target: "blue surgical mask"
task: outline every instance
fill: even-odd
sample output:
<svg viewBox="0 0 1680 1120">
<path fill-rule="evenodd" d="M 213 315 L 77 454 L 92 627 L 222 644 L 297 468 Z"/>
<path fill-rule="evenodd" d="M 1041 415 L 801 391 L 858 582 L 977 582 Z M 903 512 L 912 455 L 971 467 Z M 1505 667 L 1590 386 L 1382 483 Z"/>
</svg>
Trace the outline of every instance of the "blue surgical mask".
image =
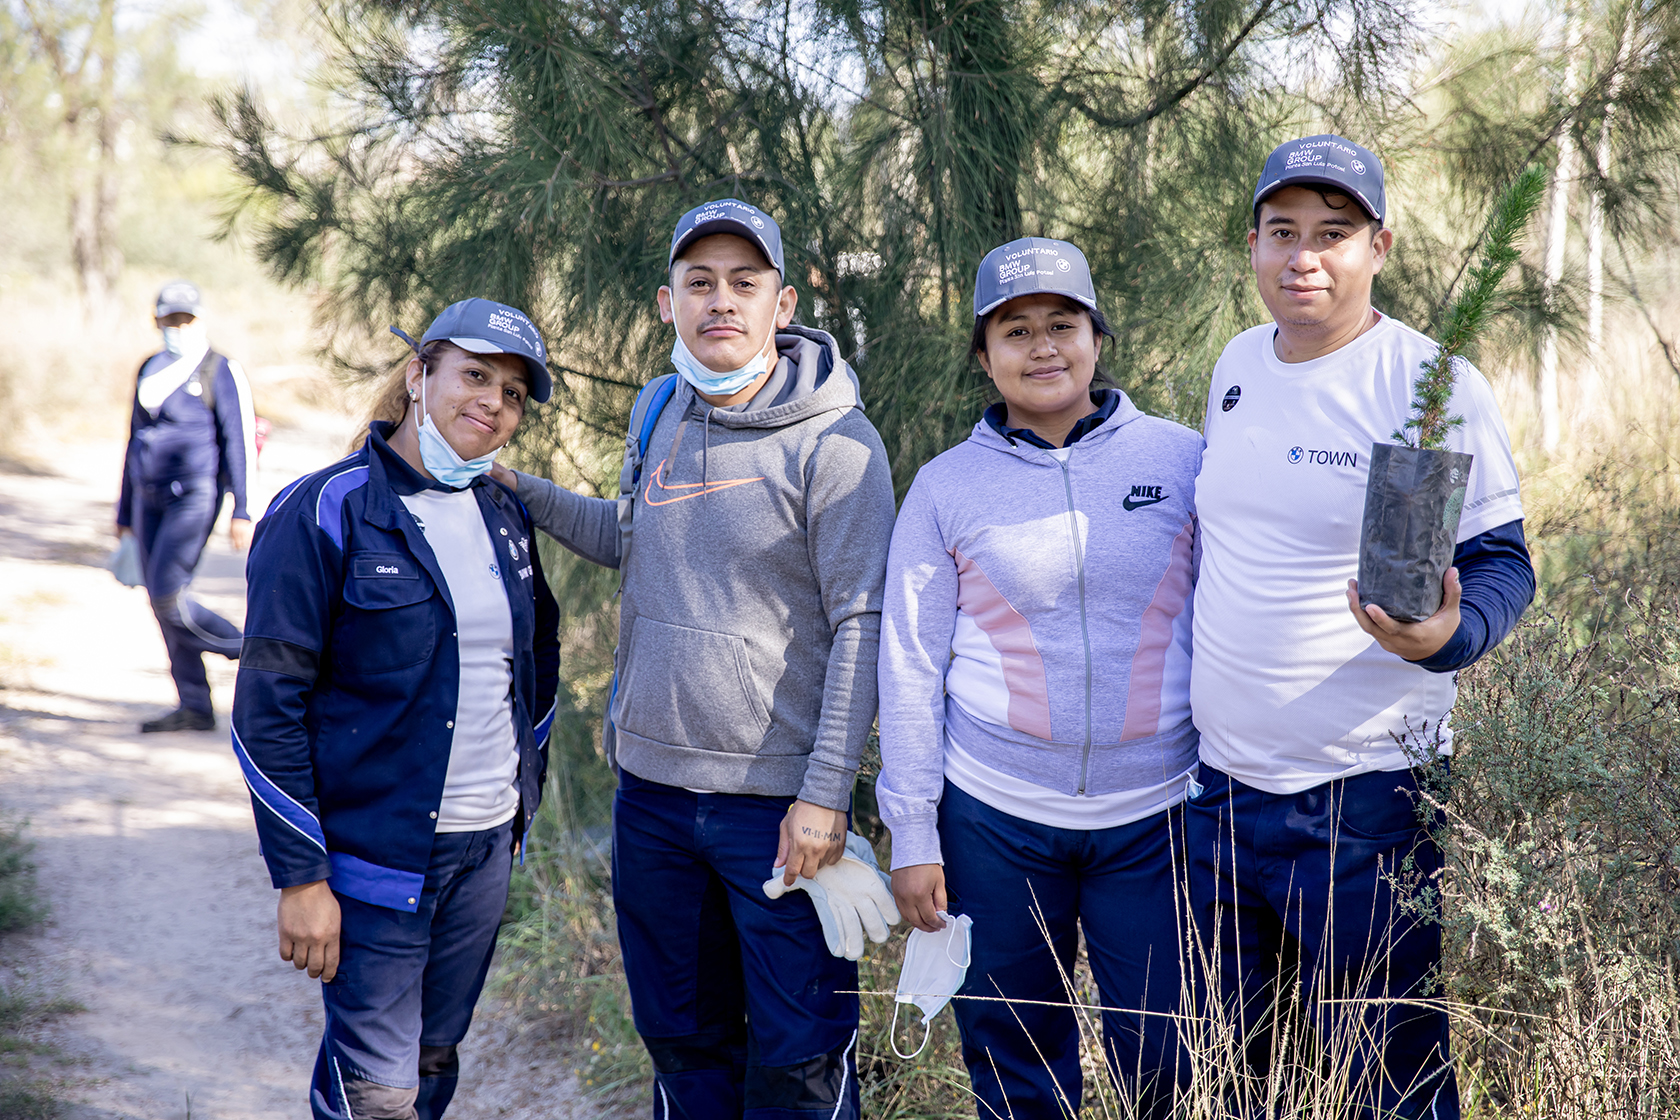
<svg viewBox="0 0 1680 1120">
<path fill-rule="evenodd" d="M 678 329 L 670 358 L 680 375 L 701 393 L 717 396 L 726 396 L 748 386 L 768 370 L 770 356 L 764 347 L 743 366 L 731 371 L 716 372 L 703 365 L 688 349 Z"/>
<path fill-rule="evenodd" d="M 417 427 L 419 447 L 423 463 L 434 479 L 454 489 L 464 488 L 492 467 L 499 448 L 479 457 L 469 460 L 462 459 L 442 435 L 431 418 L 425 404 L 425 390 L 426 376 L 423 372 L 420 405 L 424 418 Z"/>
</svg>

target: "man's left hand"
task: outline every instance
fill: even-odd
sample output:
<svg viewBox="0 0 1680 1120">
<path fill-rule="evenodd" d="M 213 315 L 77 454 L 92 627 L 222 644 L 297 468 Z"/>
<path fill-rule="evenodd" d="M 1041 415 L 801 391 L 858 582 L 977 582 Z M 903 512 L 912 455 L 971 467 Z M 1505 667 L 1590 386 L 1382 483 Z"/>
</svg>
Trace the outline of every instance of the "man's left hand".
<svg viewBox="0 0 1680 1120">
<path fill-rule="evenodd" d="M 1460 622 L 1460 604 L 1462 592 L 1457 567 L 1448 569 L 1443 581 L 1443 601 L 1441 607 L 1428 619 L 1417 622 L 1404 622 L 1393 619 L 1380 607 L 1374 604 L 1360 608 L 1357 580 L 1349 580 L 1347 593 L 1350 609 L 1362 630 L 1374 638 L 1383 649 L 1409 661 L 1423 660 L 1440 650 L 1455 634 Z"/>
<path fill-rule="evenodd" d="M 229 524 L 229 540 L 232 548 L 238 552 L 243 552 L 249 549 L 253 533 L 253 525 L 251 521 L 243 518 L 232 518 Z"/>
<path fill-rule="evenodd" d="M 796 800 L 786 814 L 781 826 L 780 840 L 774 866 L 784 869 L 784 885 L 791 886 L 800 875 L 811 879 L 820 868 L 839 862 L 844 853 L 847 830 L 847 813 Z"/>
</svg>

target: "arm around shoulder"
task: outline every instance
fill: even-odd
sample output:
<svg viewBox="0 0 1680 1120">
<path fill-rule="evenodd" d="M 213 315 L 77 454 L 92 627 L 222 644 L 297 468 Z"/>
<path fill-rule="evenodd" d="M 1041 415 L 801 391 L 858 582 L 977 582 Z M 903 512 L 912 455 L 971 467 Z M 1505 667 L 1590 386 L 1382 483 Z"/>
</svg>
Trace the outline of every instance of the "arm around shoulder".
<svg viewBox="0 0 1680 1120">
<path fill-rule="evenodd" d="M 534 525 L 565 547 L 587 560 L 605 567 L 617 568 L 619 563 L 619 539 L 616 501 L 580 495 L 549 480 L 513 470 L 517 483 L 515 489 L 518 497 L 529 512 Z"/>
</svg>

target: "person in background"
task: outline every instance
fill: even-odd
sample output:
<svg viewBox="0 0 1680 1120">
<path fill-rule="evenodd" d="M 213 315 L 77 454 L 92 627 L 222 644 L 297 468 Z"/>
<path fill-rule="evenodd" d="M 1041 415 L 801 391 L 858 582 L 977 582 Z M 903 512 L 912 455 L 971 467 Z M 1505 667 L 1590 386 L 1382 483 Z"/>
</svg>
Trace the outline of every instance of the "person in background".
<svg viewBox="0 0 1680 1120">
<path fill-rule="evenodd" d="M 615 684 L 604 724 L 605 750 L 620 779 L 613 810 L 613 899 L 635 1024 L 653 1060 L 656 1117 L 845 1120 L 859 1116 L 857 942 L 831 941 L 810 896 L 783 892 L 808 882 L 821 883 L 829 912 L 844 904 L 854 925 L 865 907 L 898 918 L 862 837 L 849 836 L 848 813 L 857 767 L 876 712 L 876 660 L 887 545 L 894 514 L 890 469 L 882 441 L 863 411 L 855 375 L 829 334 L 792 324 L 798 293 L 785 280 L 780 229 L 769 215 L 740 200 L 722 199 L 690 210 L 676 224 L 668 256 L 668 284 L 657 291 L 660 319 L 673 326 L 676 371 L 650 383 L 633 413 L 629 451 L 645 441 L 644 470 L 625 469 L 622 504 L 578 494 L 522 472 L 511 475 L 537 526 L 583 558 L 622 572 Z M 850 885 L 871 886 L 880 898 L 848 901 Z"/>
<path fill-rule="evenodd" d="M 971 918 L 972 965 L 954 1007 L 981 1116 L 1042 1120 L 1080 1114 L 1081 1028 L 1067 1002 L 1081 928 L 1102 1002 L 1104 1052 L 1138 1117 L 1167 1117 L 1186 1066 L 1172 1018 L 1180 1003 L 1181 858 L 1173 857 L 1187 780 L 1196 763 L 1197 739 L 1189 709 L 1189 653 L 1200 438 L 1193 430 L 1141 413 L 1098 365 L 1102 346 L 1113 335 L 1099 310 L 1085 255 L 1068 242 L 1032 237 L 997 247 L 982 261 L 976 283 L 972 350 L 1000 393 L 964 442 L 923 465 L 906 497 L 892 537 L 880 656 L 880 811 L 892 834 L 892 877 L 898 910 L 918 929 L 933 933 L 957 913 Z"/>
<path fill-rule="evenodd" d="M 484 474 L 520 423 L 528 398 L 546 402 L 552 389 L 543 342 L 523 312 L 489 300 L 469 298 L 440 313 L 380 405 L 364 445 L 343 461 L 293 483 L 277 497 L 258 526 L 249 566 L 246 632 L 233 711 L 233 746 L 251 792 L 261 850 L 279 894 L 279 955 L 321 981 L 326 1020 L 309 1096 L 315 1120 L 438 1120 L 459 1082 L 458 1054 L 489 966 L 509 887 L 512 858 L 529 829 L 542 793 L 559 668 L 558 610 L 546 583 L 524 506 Z"/>
<path fill-rule="evenodd" d="M 181 279 L 163 286 L 156 299 L 154 320 L 163 337 L 163 348 L 144 362 L 138 373 L 116 515 L 116 535 L 134 534 L 138 542 L 143 581 L 163 636 L 178 697 L 176 710 L 141 724 L 142 733 L 214 729 L 215 723 L 203 655 L 211 652 L 237 661 L 241 645 L 241 629 L 192 599 L 189 586 L 226 494 L 233 497 L 228 540 L 236 551 L 248 549 L 253 531 L 247 496 L 256 461 L 256 421 L 250 386 L 239 364 L 211 349 L 202 321 L 203 307 L 199 288 Z"/>
<path fill-rule="evenodd" d="M 1484 376 L 1461 360 L 1448 415 L 1463 417 L 1446 446 L 1475 455 L 1440 611 L 1422 622 L 1397 622 L 1376 605 L 1360 608 L 1356 579 L 1371 446 L 1403 428 L 1423 364 L 1438 344 L 1371 306 L 1372 285 L 1391 248 L 1382 167 L 1374 153 L 1337 135 L 1317 135 L 1282 144 L 1267 158 L 1254 192 L 1250 263 L 1271 320 L 1233 338 L 1215 366 L 1205 420 L 1206 450 L 1197 482 L 1204 555 L 1195 597 L 1191 699 L 1202 759 L 1186 811 L 1192 905 L 1229 1025 L 1238 1031 L 1253 1074 L 1266 1076 L 1274 1043 L 1268 1031 L 1285 984 L 1306 992 L 1315 1036 L 1351 1077 L 1349 1115 L 1395 1120 L 1457 1118 L 1460 1108 L 1445 1011 L 1425 1003 L 1440 964 L 1440 928 L 1401 904 L 1396 878 L 1425 882 L 1441 870 L 1441 852 L 1421 824 L 1419 786 L 1451 750 L 1455 673 L 1487 653 L 1514 628 L 1536 587 L 1524 539 L 1518 475 L 1497 403 Z"/>
</svg>

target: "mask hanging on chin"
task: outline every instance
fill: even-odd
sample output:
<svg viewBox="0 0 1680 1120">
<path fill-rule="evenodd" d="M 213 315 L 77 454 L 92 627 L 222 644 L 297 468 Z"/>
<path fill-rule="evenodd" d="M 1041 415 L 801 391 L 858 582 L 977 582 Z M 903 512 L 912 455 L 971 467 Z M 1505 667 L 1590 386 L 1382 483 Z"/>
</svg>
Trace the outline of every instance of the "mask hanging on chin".
<svg viewBox="0 0 1680 1120">
<path fill-rule="evenodd" d="M 454 489 L 463 489 L 491 468 L 500 448 L 470 460 L 464 459 L 453 449 L 438 429 L 429 414 L 425 401 L 425 389 L 427 374 L 422 372 L 420 407 L 423 418 L 417 425 L 418 443 L 423 464 L 435 480 Z"/>
<path fill-rule="evenodd" d="M 738 369 L 721 372 L 713 371 L 698 360 L 687 347 L 675 322 L 675 313 L 673 308 L 673 324 L 675 336 L 671 359 L 679 374 L 698 391 L 712 396 L 726 396 L 745 388 L 768 371 L 775 329 L 773 324 L 770 336 L 754 357 Z"/>
</svg>

